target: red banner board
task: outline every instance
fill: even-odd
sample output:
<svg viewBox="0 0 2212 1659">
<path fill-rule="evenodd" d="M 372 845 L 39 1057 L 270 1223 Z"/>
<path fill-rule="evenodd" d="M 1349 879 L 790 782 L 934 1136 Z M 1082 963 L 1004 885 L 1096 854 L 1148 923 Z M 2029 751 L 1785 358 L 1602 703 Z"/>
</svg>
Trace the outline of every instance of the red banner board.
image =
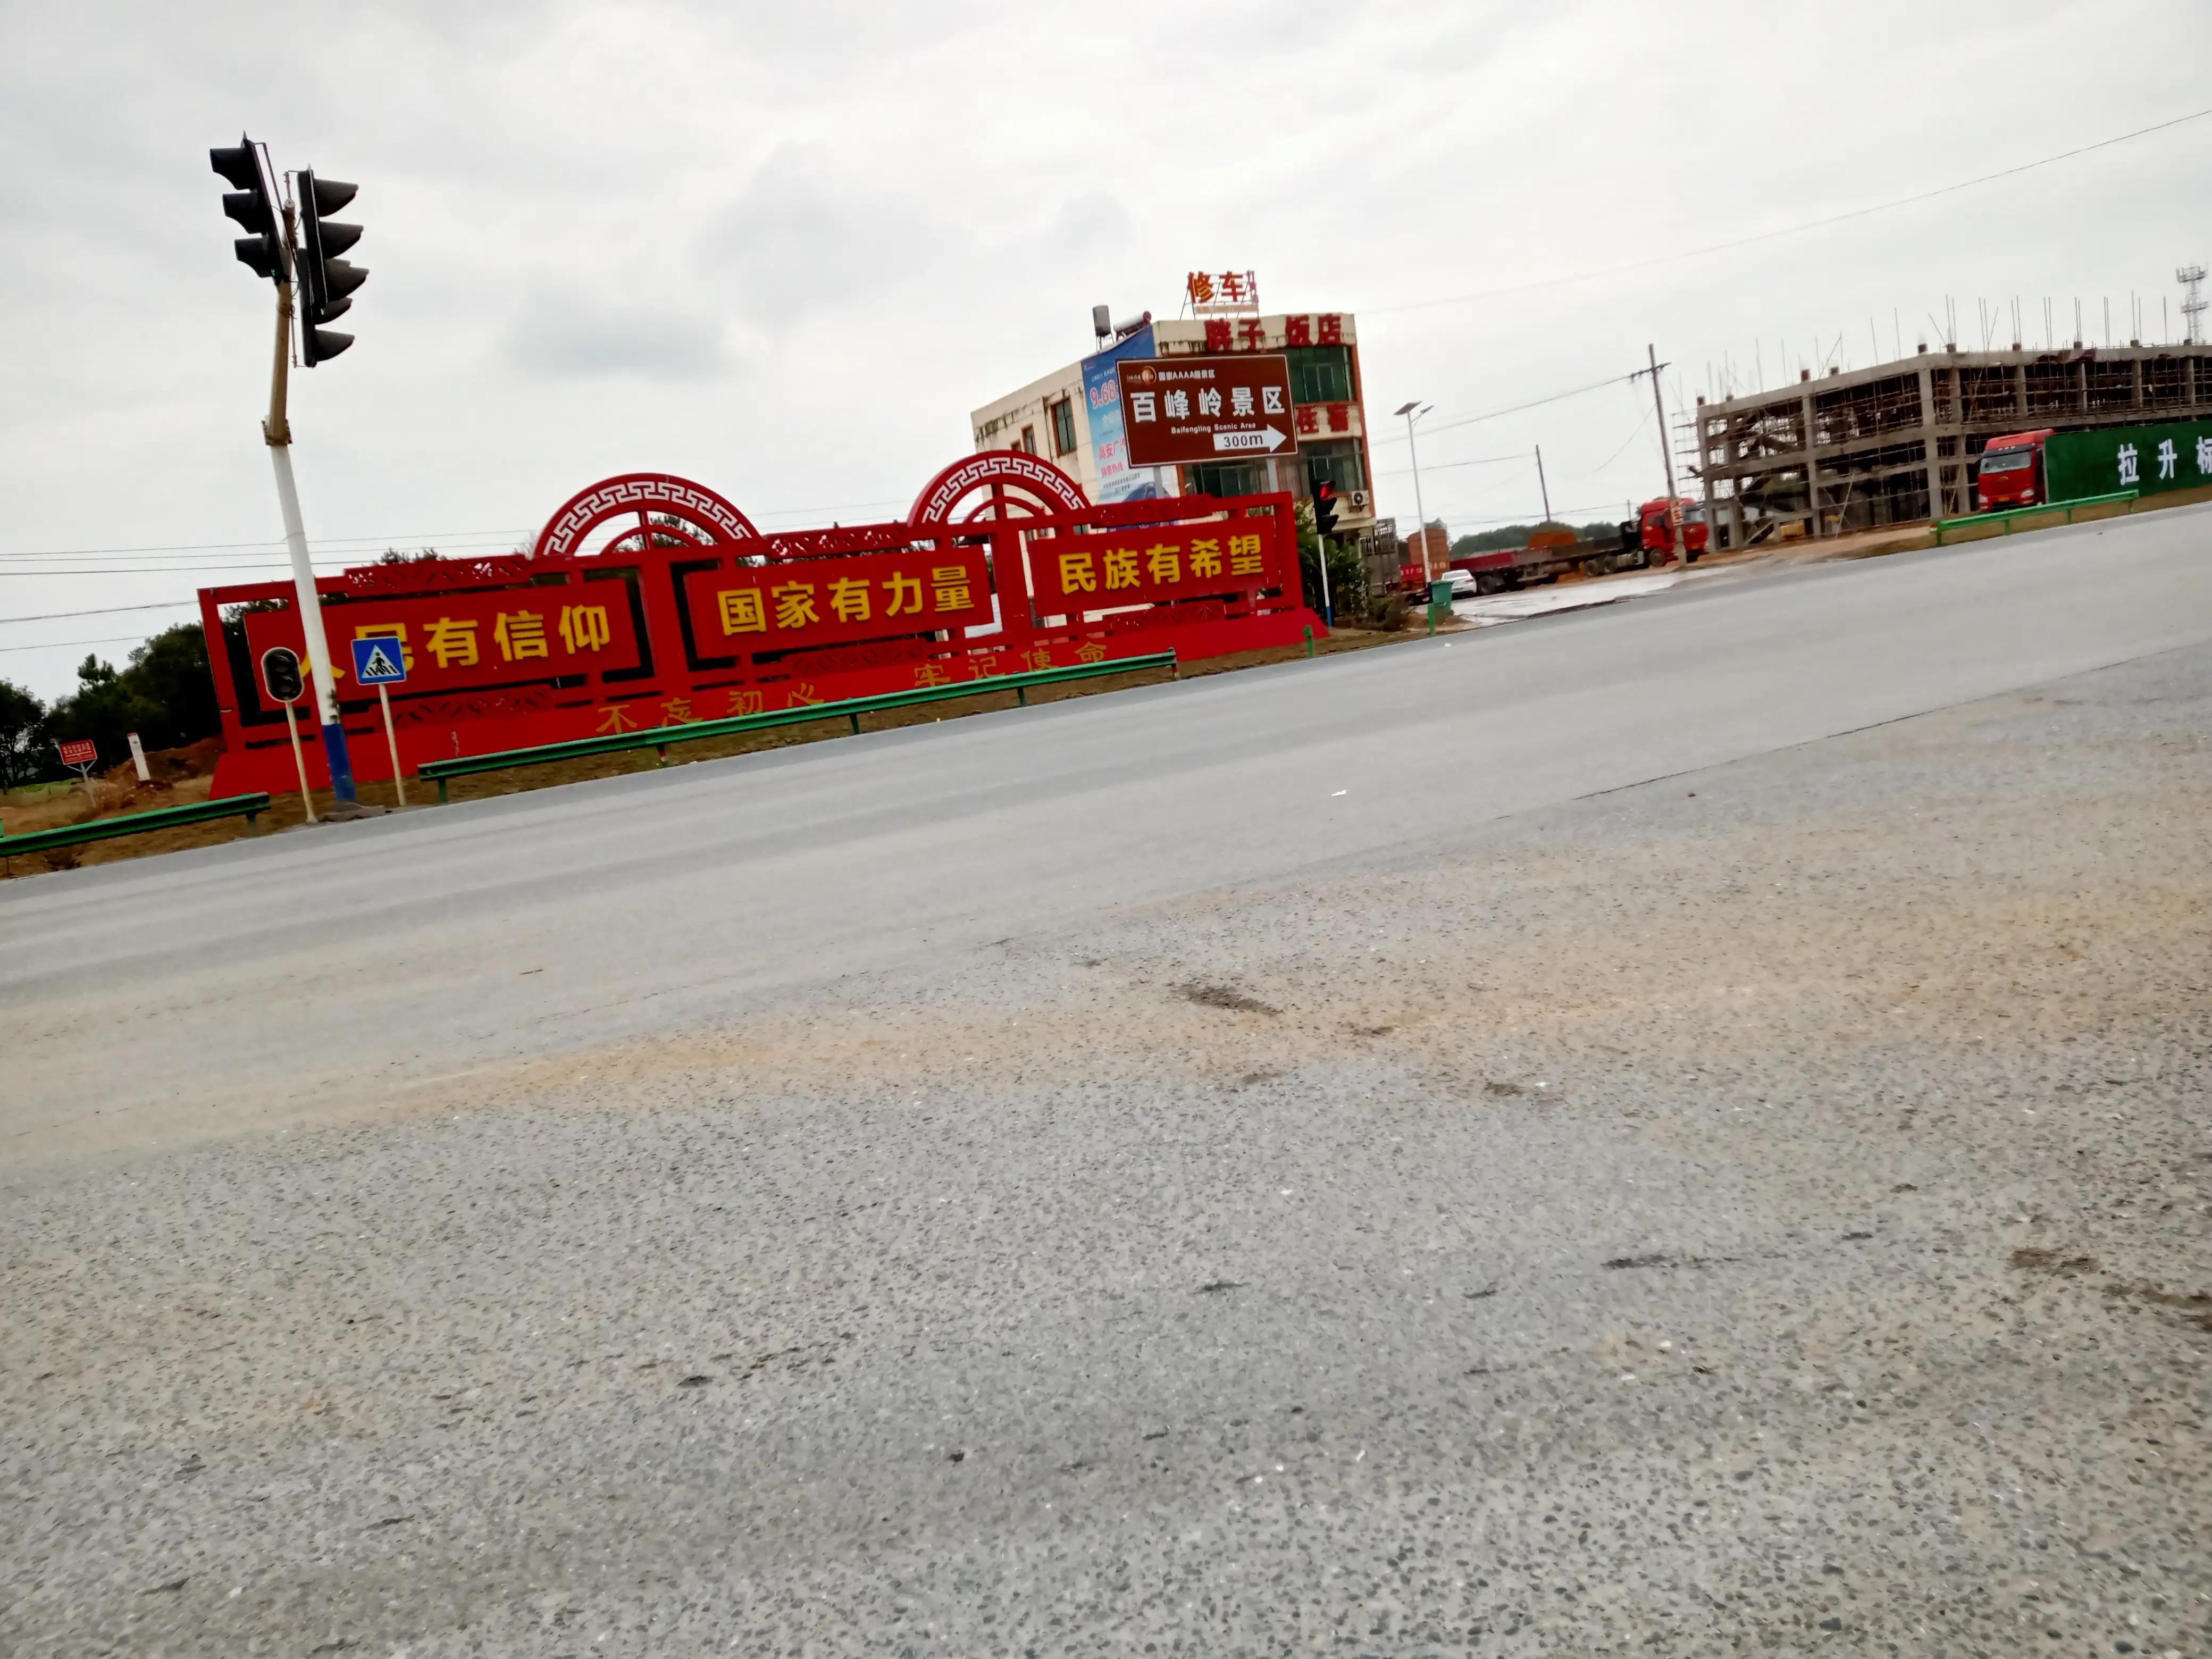
<svg viewBox="0 0 2212 1659">
<path fill-rule="evenodd" d="M 505 554 L 367 566 L 317 578 L 356 775 L 376 781 L 392 771 L 379 697 L 351 678 L 351 641 L 369 635 L 397 640 L 410 672 L 388 691 L 399 764 L 658 728 L 916 688 L 988 683 L 1001 675 L 1174 651 L 1182 659 L 1294 644 L 1326 630 L 1303 601 L 1289 495 L 1091 503 L 1076 481 L 1036 456 L 998 450 L 957 460 L 926 484 L 903 520 L 763 533 L 733 505 L 690 480 L 643 474 L 600 481 L 556 512 L 533 556 Z M 203 590 L 200 605 L 227 744 L 215 793 L 295 787 L 284 711 L 262 696 L 254 666 L 271 646 L 301 648 L 291 584 L 270 581 Z M 309 746 L 305 762 L 319 782 L 320 746 Z"/>
<path fill-rule="evenodd" d="M 63 763 L 72 766 L 84 766 L 96 763 L 98 756 L 96 741 L 88 739 L 60 741 L 56 744 Z"/>
<path fill-rule="evenodd" d="M 702 657 L 713 658 L 920 635 L 989 623 L 994 619 L 986 552 L 977 546 L 871 554 L 862 557 L 814 559 L 696 572 L 685 576 L 684 588 L 694 641 Z"/>
<path fill-rule="evenodd" d="M 1042 612 L 1082 613 L 1126 605 L 1247 592 L 1276 585 L 1268 570 L 1266 533 L 1260 520 L 1247 520 L 1148 527 L 1092 535 L 1064 537 L 1031 543 L 1029 556 L 1036 605 Z"/>
<path fill-rule="evenodd" d="M 1191 464 L 1295 452 L 1294 419 L 1287 358 L 1275 354 L 1228 356 L 1192 356 L 1128 360 L 1120 366 L 1118 380 L 1131 465 Z"/>
<path fill-rule="evenodd" d="M 408 672 L 407 692 L 451 691 L 547 678 L 635 668 L 640 660 L 627 586 L 617 581 L 450 594 L 424 599 L 374 599 L 325 609 L 332 668 L 343 694 L 350 673 L 352 639 L 380 635 L 398 640 Z M 272 646 L 301 650 L 304 642 L 294 611 L 248 612 L 245 617 L 249 654 L 256 661 Z"/>
</svg>

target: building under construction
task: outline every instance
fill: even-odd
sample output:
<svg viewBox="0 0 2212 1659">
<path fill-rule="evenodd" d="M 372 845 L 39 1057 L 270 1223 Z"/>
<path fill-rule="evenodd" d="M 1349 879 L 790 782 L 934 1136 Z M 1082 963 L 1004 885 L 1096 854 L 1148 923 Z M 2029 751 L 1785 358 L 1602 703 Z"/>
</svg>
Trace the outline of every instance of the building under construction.
<svg viewBox="0 0 2212 1659">
<path fill-rule="evenodd" d="M 1979 455 L 1991 438 L 2029 429 L 2074 430 L 2212 416 L 2212 346 L 2131 346 L 2126 348 L 1998 352 L 1923 351 L 1906 360 L 1815 380 L 1806 371 L 1794 386 L 1712 403 L 1698 399 L 1694 434 L 1708 519 L 1731 547 L 1742 548 L 1775 535 L 1826 537 L 1894 524 L 1972 513 Z"/>
</svg>

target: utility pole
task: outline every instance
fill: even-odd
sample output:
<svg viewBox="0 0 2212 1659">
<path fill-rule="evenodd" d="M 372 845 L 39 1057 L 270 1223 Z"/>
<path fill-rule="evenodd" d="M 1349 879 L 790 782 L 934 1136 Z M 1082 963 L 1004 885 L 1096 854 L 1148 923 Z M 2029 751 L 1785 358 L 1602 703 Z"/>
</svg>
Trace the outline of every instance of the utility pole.
<svg viewBox="0 0 2212 1659">
<path fill-rule="evenodd" d="M 1534 447 L 1535 461 L 1540 480 L 1540 489 L 1542 497 L 1545 521 L 1548 524 L 1553 517 L 1548 499 L 1548 489 L 1542 462 L 1540 444 Z"/>
<path fill-rule="evenodd" d="M 1678 564 L 1686 570 L 1686 558 L 1684 530 L 1669 447 L 1666 434 L 1664 410 L 1655 345 L 1648 343 L 1649 372 L 1653 381 L 1659 441 L 1661 444 L 1668 491 L 1668 517 L 1673 529 L 1674 557 Z"/>
<path fill-rule="evenodd" d="M 1403 405 L 1395 412 L 1406 418 L 1408 428 L 1408 440 L 1416 495 L 1418 531 L 1423 556 L 1424 581 L 1433 581 L 1434 573 L 1429 550 L 1429 539 L 1420 485 L 1414 427 L 1420 416 L 1429 411 L 1432 405 L 1419 405 L 1418 398 Z"/>
</svg>

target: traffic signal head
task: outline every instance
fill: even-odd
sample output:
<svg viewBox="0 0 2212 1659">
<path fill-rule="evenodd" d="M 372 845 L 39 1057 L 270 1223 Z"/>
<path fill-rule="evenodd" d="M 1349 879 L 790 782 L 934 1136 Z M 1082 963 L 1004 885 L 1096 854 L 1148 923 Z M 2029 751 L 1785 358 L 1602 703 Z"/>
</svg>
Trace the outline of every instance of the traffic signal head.
<svg viewBox="0 0 2212 1659">
<path fill-rule="evenodd" d="M 272 699 L 281 703 L 293 703 L 304 695 L 304 685 L 298 654 L 286 647 L 278 647 L 264 651 L 261 664 L 264 688 Z"/>
<path fill-rule="evenodd" d="M 1314 514 L 1316 532 L 1323 537 L 1334 533 L 1339 507 L 1335 487 L 1330 483 L 1323 479 L 1315 484 L 1313 494 Z"/>
<path fill-rule="evenodd" d="M 252 234 L 234 241 L 236 257 L 260 276 L 280 283 L 285 280 L 282 240 L 275 206 L 252 143 L 243 136 L 240 146 L 210 149 L 211 168 L 236 188 L 223 198 L 226 215 Z"/>
<path fill-rule="evenodd" d="M 301 360 L 309 368 L 339 354 L 351 345 L 354 336 L 319 327 L 350 309 L 350 295 L 366 281 L 368 272 L 341 257 L 362 234 L 360 226 L 331 221 L 326 216 L 341 210 L 356 197 L 356 185 L 319 179 L 310 169 L 299 173 L 299 203 L 301 213 Z"/>
</svg>

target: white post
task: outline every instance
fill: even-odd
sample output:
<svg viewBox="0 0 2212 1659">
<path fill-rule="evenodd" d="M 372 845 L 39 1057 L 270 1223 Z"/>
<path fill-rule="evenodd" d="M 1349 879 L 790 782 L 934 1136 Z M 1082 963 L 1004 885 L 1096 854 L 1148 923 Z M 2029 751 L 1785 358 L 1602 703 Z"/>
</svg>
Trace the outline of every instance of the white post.
<svg viewBox="0 0 2212 1659">
<path fill-rule="evenodd" d="M 290 462 L 288 445 L 270 445 L 293 573 L 296 598 L 320 722 L 326 726 L 337 724 L 338 712 L 327 641 Z"/>
<path fill-rule="evenodd" d="M 312 823 L 318 822 L 313 809 L 311 793 L 299 735 L 294 703 L 287 701 L 284 705 L 291 745 L 300 782 L 306 822 Z"/>
<path fill-rule="evenodd" d="M 388 696 L 388 684 L 380 681 L 378 690 L 393 774 L 393 778 L 398 803 L 402 808 L 406 805 L 403 773 L 396 740 L 396 734 Z"/>
</svg>

